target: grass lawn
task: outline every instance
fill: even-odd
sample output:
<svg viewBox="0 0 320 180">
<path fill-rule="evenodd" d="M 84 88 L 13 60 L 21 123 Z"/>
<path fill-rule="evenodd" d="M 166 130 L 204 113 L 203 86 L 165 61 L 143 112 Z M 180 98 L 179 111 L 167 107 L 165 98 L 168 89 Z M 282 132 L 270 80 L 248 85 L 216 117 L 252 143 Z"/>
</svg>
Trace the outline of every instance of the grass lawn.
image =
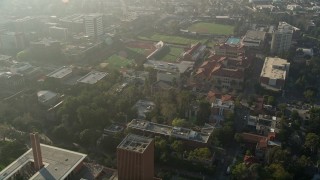
<svg viewBox="0 0 320 180">
<path fill-rule="evenodd" d="M 130 49 L 132 51 L 136 52 L 136 53 L 144 55 L 148 55 L 145 49 L 137 48 L 127 48 Z"/>
<path fill-rule="evenodd" d="M 113 55 L 106 60 L 105 63 L 108 63 L 108 66 L 118 69 L 122 67 L 126 67 L 126 66 L 131 64 L 132 62 L 133 64 L 133 61 L 126 58 L 120 56 L 116 54 Z"/>
<path fill-rule="evenodd" d="M 170 49 L 168 53 L 163 57 L 160 59 L 159 60 L 167 62 L 176 62 L 177 58 L 181 56 L 180 55 L 184 52 L 184 49 L 182 48 L 170 47 Z"/>
<path fill-rule="evenodd" d="M 190 31 L 192 31 L 200 33 L 207 33 L 221 35 L 229 35 L 233 34 L 234 30 L 234 26 L 228 25 L 219 24 L 211 23 L 199 22 L 201 23 L 196 23 L 192 25 L 187 29 Z"/>
<path fill-rule="evenodd" d="M 200 41 L 200 42 L 204 42 L 206 40 L 200 40 L 189 38 L 182 37 L 178 36 L 168 35 L 156 33 L 149 36 L 139 36 L 139 39 L 145 40 L 162 41 L 168 43 L 185 44 L 194 44 Z"/>
</svg>

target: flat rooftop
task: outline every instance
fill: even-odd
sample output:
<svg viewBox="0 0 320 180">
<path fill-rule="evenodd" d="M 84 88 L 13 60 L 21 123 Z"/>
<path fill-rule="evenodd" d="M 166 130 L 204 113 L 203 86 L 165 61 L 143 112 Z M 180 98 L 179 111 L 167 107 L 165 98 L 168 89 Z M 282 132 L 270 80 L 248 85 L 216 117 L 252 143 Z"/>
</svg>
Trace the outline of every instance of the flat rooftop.
<svg viewBox="0 0 320 180">
<path fill-rule="evenodd" d="M 86 75 L 77 80 L 79 82 L 89 84 L 94 84 L 101 80 L 102 79 L 106 76 L 108 75 L 108 73 L 95 71 L 92 71 L 90 72 Z"/>
<path fill-rule="evenodd" d="M 63 179 L 67 177 L 77 166 L 79 164 L 84 160 L 87 155 L 67 150 L 47 145 L 40 144 L 44 165 L 44 167 L 34 174 L 30 179 L 43 180 L 48 180 Z M 0 172 L 0 179 L 3 180 L 9 179 L 13 175 L 26 164 L 34 161 L 33 159 L 32 148 Z"/>
<path fill-rule="evenodd" d="M 254 41 L 258 40 L 259 41 L 263 41 L 265 38 L 266 32 L 260 31 L 258 31 L 248 30 L 244 38 L 244 41 L 249 41 L 254 40 Z"/>
<path fill-rule="evenodd" d="M 142 136 L 131 134 L 129 134 L 118 146 L 117 148 L 120 149 L 128 150 L 137 152 L 142 153 L 143 153 L 145 149 L 149 146 L 153 139 Z"/>
<path fill-rule="evenodd" d="M 58 78 L 56 79 L 61 79 L 72 73 L 72 69 L 73 68 L 64 66 L 48 74 L 47 77 Z"/>
<path fill-rule="evenodd" d="M 287 60 L 276 57 L 266 57 L 265 60 L 261 73 L 261 77 L 266 77 L 272 79 L 286 79 L 286 75 L 288 70 L 289 70 L 290 63 L 287 62 Z"/>
<path fill-rule="evenodd" d="M 144 120 L 133 119 L 128 125 L 129 128 L 137 129 L 138 130 L 145 131 L 153 133 L 158 134 L 169 136 L 185 140 L 193 141 L 203 143 L 207 143 L 210 136 L 214 128 L 212 127 L 207 127 L 203 128 L 199 133 L 199 131 L 195 131 L 191 129 L 179 127 L 175 127 L 151 122 Z"/>
</svg>

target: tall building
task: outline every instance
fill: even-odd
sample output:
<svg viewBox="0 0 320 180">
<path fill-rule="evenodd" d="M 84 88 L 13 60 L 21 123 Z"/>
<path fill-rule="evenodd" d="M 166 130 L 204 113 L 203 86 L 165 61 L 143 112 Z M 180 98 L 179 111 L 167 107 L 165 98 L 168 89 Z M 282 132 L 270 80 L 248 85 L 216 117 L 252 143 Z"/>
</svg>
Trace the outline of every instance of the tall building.
<svg viewBox="0 0 320 180">
<path fill-rule="evenodd" d="M 43 162 L 41 150 L 40 146 L 40 142 L 38 133 L 30 133 L 30 137 L 32 149 L 34 160 L 34 166 L 35 170 L 39 171 L 43 166 Z"/>
<path fill-rule="evenodd" d="M 24 50 L 22 49 L 26 48 L 26 43 L 27 45 L 26 39 L 24 33 L 7 32 L 0 35 L 0 49 L 10 50 L 14 49 L 15 50 Z"/>
<path fill-rule="evenodd" d="M 117 156 L 118 178 L 120 180 L 150 180 L 155 179 L 154 176 L 154 140 L 146 137 L 130 134 L 117 146 Z"/>
<path fill-rule="evenodd" d="M 271 53 L 275 54 L 279 54 L 283 52 L 288 51 L 290 48 L 293 34 L 294 30 L 294 27 L 289 24 L 288 24 L 285 22 L 279 22 L 279 24 L 278 29 L 273 32 L 272 35 L 271 49 Z"/>
<path fill-rule="evenodd" d="M 89 14 L 91 15 L 87 15 L 84 17 L 85 31 L 85 32 L 87 36 L 97 38 L 103 35 L 103 22 L 102 15 L 100 14 Z"/>
</svg>

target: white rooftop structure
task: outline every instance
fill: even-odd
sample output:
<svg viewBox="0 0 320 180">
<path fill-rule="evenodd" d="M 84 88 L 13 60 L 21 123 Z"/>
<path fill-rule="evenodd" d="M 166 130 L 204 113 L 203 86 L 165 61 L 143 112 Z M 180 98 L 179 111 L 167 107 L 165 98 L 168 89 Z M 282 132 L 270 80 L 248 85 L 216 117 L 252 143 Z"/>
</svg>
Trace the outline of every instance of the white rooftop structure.
<svg viewBox="0 0 320 180">
<path fill-rule="evenodd" d="M 0 55 L 0 61 L 7 61 L 11 59 L 13 57 L 5 55 Z"/>
<path fill-rule="evenodd" d="M 87 155 L 59 148 L 52 146 L 42 144 L 40 145 L 41 149 L 43 162 L 44 166 L 29 179 L 32 180 L 48 180 L 63 179 L 67 178 L 70 173 L 85 159 Z M 31 149 L 21 156 L 0 172 L 0 180 L 6 180 L 11 178 L 15 173 L 24 168 L 28 163 L 32 163 L 34 161 L 32 149 Z"/>
<path fill-rule="evenodd" d="M 260 77 L 266 77 L 270 79 L 281 79 L 285 80 L 287 75 L 289 71 L 290 63 L 287 62 L 287 60 L 276 57 L 266 57 L 265 60 L 261 73 Z"/>
<path fill-rule="evenodd" d="M 266 35 L 266 32 L 262 31 L 258 31 L 248 30 L 242 41 L 242 44 L 243 42 L 244 46 L 253 47 L 259 47 L 265 39 Z"/>
<path fill-rule="evenodd" d="M 153 139 L 152 138 L 148 138 L 143 136 L 133 135 L 135 134 L 129 134 L 118 146 L 117 148 L 133 151 L 141 153 L 143 153 L 146 148 L 150 145 Z"/>
<path fill-rule="evenodd" d="M 214 128 L 214 127 L 208 125 L 208 126 L 201 129 L 201 131 L 195 131 L 191 129 L 180 127 L 176 127 L 160 124 L 155 123 L 144 120 L 133 119 L 128 125 L 128 127 L 134 129 L 139 130 L 145 132 L 150 132 L 156 134 L 174 137 L 177 138 L 189 141 L 192 141 L 202 143 L 207 143 Z"/>
<path fill-rule="evenodd" d="M 89 84 L 94 84 L 101 80 L 102 79 L 106 76 L 108 75 L 108 73 L 95 71 L 92 71 L 90 72 L 86 75 L 77 80 L 79 82 Z"/>
<path fill-rule="evenodd" d="M 71 74 L 73 70 L 71 69 L 73 68 L 69 67 L 64 66 L 48 74 L 47 77 L 58 78 L 56 79 L 61 79 Z"/>
<path fill-rule="evenodd" d="M 51 91 L 43 90 L 44 91 L 39 91 L 37 92 L 38 100 L 42 103 L 46 103 L 51 100 L 57 97 L 58 95 L 58 94 Z"/>
</svg>

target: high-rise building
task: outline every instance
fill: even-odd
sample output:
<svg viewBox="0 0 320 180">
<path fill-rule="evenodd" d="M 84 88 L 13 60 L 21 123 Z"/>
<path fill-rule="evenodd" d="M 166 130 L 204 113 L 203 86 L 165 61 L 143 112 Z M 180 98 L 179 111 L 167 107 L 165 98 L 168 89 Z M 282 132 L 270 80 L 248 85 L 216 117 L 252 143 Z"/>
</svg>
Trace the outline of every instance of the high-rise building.
<svg viewBox="0 0 320 180">
<path fill-rule="evenodd" d="M 117 156 L 118 178 L 120 180 L 150 180 L 155 179 L 154 176 L 154 140 L 146 137 L 130 134 L 117 146 Z"/>
<path fill-rule="evenodd" d="M 97 38 L 103 35 L 103 19 L 101 14 L 89 14 L 91 15 L 87 15 L 84 17 L 85 31 L 85 32 L 87 36 Z"/>
<path fill-rule="evenodd" d="M 13 49 L 18 50 L 22 50 L 27 47 L 26 46 L 27 42 L 26 41 L 25 35 L 24 33 L 6 32 L 7 33 L 0 34 L 0 49 L 11 50 Z"/>
<path fill-rule="evenodd" d="M 38 133 L 30 133 L 30 136 L 32 149 L 34 160 L 34 167 L 36 171 L 38 171 L 43 167 L 42 152 L 41 154 L 40 142 Z"/>
<path fill-rule="evenodd" d="M 272 35 L 271 49 L 271 53 L 275 54 L 279 54 L 283 52 L 287 51 L 290 49 L 294 28 L 292 25 L 288 24 L 285 22 L 279 22 L 279 24 L 278 29 L 273 32 Z"/>
</svg>

